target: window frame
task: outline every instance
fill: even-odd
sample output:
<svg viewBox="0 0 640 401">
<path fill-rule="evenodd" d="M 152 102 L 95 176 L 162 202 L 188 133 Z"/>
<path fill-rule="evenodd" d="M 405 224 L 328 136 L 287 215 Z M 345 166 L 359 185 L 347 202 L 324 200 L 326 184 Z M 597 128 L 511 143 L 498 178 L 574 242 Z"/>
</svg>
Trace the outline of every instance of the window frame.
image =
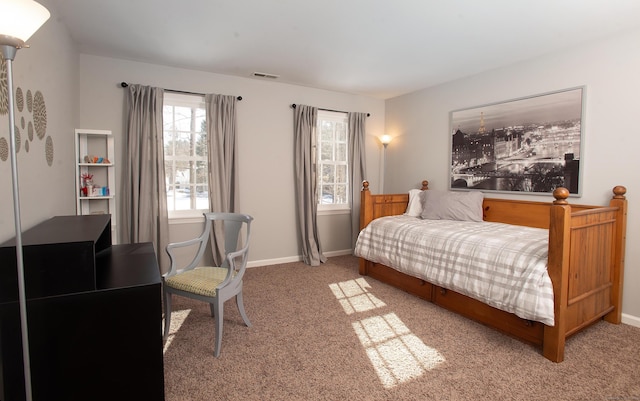
<svg viewBox="0 0 640 401">
<path fill-rule="evenodd" d="M 195 155 L 186 159 L 186 161 L 194 161 L 203 163 L 206 169 L 206 178 L 207 182 L 204 184 L 189 181 L 188 185 L 191 193 L 191 188 L 195 189 L 199 185 L 205 185 L 207 192 L 207 206 L 203 209 L 191 208 L 193 209 L 173 210 L 169 208 L 168 190 L 169 191 L 168 177 L 166 169 L 167 159 L 172 160 L 170 155 L 168 159 L 166 152 L 164 153 L 165 169 L 165 180 L 167 188 L 167 200 L 168 218 L 174 223 L 180 220 L 185 222 L 202 221 L 204 213 L 209 211 L 208 190 L 209 171 L 208 152 L 208 136 L 206 130 L 202 133 L 196 130 L 190 132 L 203 134 L 206 138 L 205 143 L 204 155 L 199 157 Z M 204 118 L 206 122 L 206 105 L 204 95 L 180 94 L 182 93 L 165 92 L 163 96 L 163 151 L 165 151 L 164 146 L 164 139 L 166 131 L 164 125 L 164 107 L 166 106 L 195 108 L 204 110 Z M 183 132 L 188 132 L 174 129 L 172 133 Z"/>
<path fill-rule="evenodd" d="M 314 145 L 316 152 L 315 160 L 316 164 L 317 190 L 317 210 L 319 214 L 348 214 L 351 210 L 350 202 L 351 192 L 349 154 L 349 142 L 348 117 L 347 113 L 319 109 L 318 112 L 316 126 L 316 137 Z M 322 153 L 322 142 L 321 138 L 322 132 L 322 121 L 328 121 L 340 123 L 344 123 L 345 129 L 345 158 L 344 162 L 323 163 L 320 158 Z M 325 204 L 321 203 L 322 186 L 323 184 L 321 175 L 323 164 L 344 165 L 346 169 L 346 195 L 346 203 L 339 203 Z M 335 148 L 336 138 L 333 139 L 335 153 Z"/>
</svg>

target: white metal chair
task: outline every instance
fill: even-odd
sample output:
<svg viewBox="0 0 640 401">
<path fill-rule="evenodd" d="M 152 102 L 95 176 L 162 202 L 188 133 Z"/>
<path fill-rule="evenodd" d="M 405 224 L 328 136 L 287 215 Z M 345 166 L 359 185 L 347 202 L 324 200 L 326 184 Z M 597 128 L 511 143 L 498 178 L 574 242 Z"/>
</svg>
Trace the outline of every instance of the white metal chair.
<svg viewBox="0 0 640 401">
<path fill-rule="evenodd" d="M 215 340 L 214 357 L 220 356 L 222 339 L 224 310 L 223 306 L 225 301 L 235 296 L 239 311 L 246 325 L 252 327 L 244 308 L 242 291 L 244 274 L 246 267 L 249 247 L 250 227 L 253 218 L 247 214 L 213 212 L 204 214 L 205 218 L 205 225 L 203 233 L 198 237 L 191 240 L 169 244 L 166 249 L 171 261 L 170 271 L 163 276 L 163 287 L 165 310 L 165 320 L 164 335 L 165 341 L 168 336 L 171 318 L 171 296 L 174 294 L 206 302 L 210 304 L 211 313 L 215 320 Z M 209 241 L 212 225 L 223 223 L 225 257 L 220 266 L 198 266 Z M 195 257 L 185 268 L 178 268 L 175 252 L 177 248 L 198 245 Z"/>
</svg>

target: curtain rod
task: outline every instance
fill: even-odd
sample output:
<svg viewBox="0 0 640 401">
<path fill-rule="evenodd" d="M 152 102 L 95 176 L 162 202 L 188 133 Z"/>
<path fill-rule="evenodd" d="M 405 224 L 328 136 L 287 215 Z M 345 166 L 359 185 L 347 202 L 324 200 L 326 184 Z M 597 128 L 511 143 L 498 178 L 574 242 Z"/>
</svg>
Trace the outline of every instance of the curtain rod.
<svg viewBox="0 0 640 401">
<path fill-rule="evenodd" d="M 326 111 L 333 112 L 347 113 L 348 112 L 337 110 L 321 108 L 317 108 L 320 110 Z M 297 106 L 296 104 L 291 104 L 291 106 L 294 110 Z M 370 113 L 366 113 L 367 117 L 371 116 L 370 115 Z"/>
<path fill-rule="evenodd" d="M 205 94 L 201 93 L 185 91 L 169 89 L 164 89 L 165 91 L 175 93 L 191 95 L 205 96 Z M 125 82 L 121 82 L 120 85 L 123 89 L 129 86 L 129 84 Z M 237 96 L 237 100 L 240 101 L 242 100 L 242 96 Z"/>
</svg>

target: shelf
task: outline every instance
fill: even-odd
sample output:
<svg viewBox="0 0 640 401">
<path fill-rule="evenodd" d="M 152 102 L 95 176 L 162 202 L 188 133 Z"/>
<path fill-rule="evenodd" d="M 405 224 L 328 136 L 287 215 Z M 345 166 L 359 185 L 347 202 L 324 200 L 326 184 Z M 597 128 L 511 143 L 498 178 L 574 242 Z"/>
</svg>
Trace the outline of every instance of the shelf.
<svg viewBox="0 0 640 401">
<path fill-rule="evenodd" d="M 93 167 L 111 167 L 115 165 L 112 163 L 78 163 L 78 166 Z"/>
<path fill-rule="evenodd" d="M 111 214 L 111 223 L 113 244 L 118 244 L 116 225 L 118 220 L 116 213 L 116 193 L 115 148 L 114 137 L 111 131 L 107 130 L 85 129 L 75 129 L 75 139 L 76 149 L 75 153 L 76 187 L 76 215 Z M 85 174 L 93 174 L 93 182 L 100 187 L 107 187 L 110 195 L 86 196 L 82 193 L 83 181 L 81 177 Z M 85 161 L 87 156 L 102 158 L 109 161 L 108 163 L 89 163 Z"/>
<path fill-rule="evenodd" d="M 84 196 L 78 197 L 78 199 L 83 200 L 90 200 L 109 199 L 114 199 L 115 197 L 114 195 L 111 195 L 107 196 Z"/>
<path fill-rule="evenodd" d="M 109 130 L 86 129 L 85 129 L 76 129 L 75 132 L 84 135 L 112 135 L 112 132 Z"/>
</svg>

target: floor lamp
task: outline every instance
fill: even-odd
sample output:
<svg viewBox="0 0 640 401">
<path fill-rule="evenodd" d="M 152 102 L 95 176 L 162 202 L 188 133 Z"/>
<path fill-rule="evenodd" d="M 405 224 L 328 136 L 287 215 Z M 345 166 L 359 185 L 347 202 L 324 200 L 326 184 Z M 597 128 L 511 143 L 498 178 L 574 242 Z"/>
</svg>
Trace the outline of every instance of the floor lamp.
<svg viewBox="0 0 640 401">
<path fill-rule="evenodd" d="M 390 135 L 384 134 L 386 135 L 382 135 L 379 139 L 383 146 L 383 156 L 381 166 L 381 185 L 380 183 L 381 188 L 380 189 L 381 193 L 385 193 L 384 190 L 384 176 L 386 172 L 386 150 L 389 143 L 391 142 L 392 138 Z"/>
<path fill-rule="evenodd" d="M 22 246 L 19 193 L 16 148 L 13 78 L 12 64 L 18 49 L 28 47 L 25 43 L 46 21 L 50 16 L 49 11 L 37 2 L 30 0 L 3 0 L 0 4 L 0 48 L 6 64 L 7 76 L 7 84 L 11 164 L 16 240 L 16 260 L 18 275 L 18 286 L 24 369 L 26 400 L 31 401 L 32 397 L 28 335 L 27 320 L 26 295 L 24 277 L 24 268 Z"/>
</svg>

